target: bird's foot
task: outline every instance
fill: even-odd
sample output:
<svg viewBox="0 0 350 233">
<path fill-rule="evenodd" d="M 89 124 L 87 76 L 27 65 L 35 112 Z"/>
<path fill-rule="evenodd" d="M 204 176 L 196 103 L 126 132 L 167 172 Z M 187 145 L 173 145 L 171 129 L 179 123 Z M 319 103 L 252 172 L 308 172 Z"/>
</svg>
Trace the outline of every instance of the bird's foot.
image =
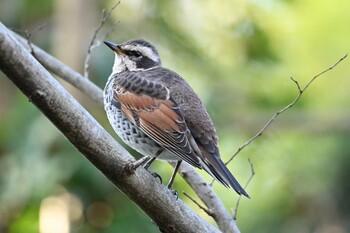
<svg viewBox="0 0 350 233">
<path fill-rule="evenodd" d="M 149 165 L 154 161 L 154 158 L 152 158 L 145 156 L 147 157 L 142 157 L 142 158 L 136 161 L 132 162 L 127 165 L 126 164 L 125 172 L 128 174 L 132 174 L 138 167 L 142 166 L 155 178 L 160 180 L 160 183 L 162 183 L 162 179 L 160 175 L 155 172 L 149 171 L 148 170 Z"/>
<path fill-rule="evenodd" d="M 162 180 L 161 176 L 157 173 L 156 172 L 148 171 L 154 178 L 159 179 L 160 183 L 161 184 L 162 184 Z"/>
<path fill-rule="evenodd" d="M 175 197 L 177 201 L 179 197 L 178 196 L 178 192 L 177 191 L 172 189 L 167 186 L 167 187 L 171 193 L 175 196 Z"/>
<path fill-rule="evenodd" d="M 142 166 L 149 161 L 150 158 L 146 156 L 147 157 L 142 157 L 141 159 L 134 161 L 126 165 L 125 170 L 127 174 L 131 174 L 135 172 L 134 171 L 139 167 Z"/>
<path fill-rule="evenodd" d="M 173 194 L 176 198 L 177 201 L 178 198 L 178 192 L 176 190 L 172 190 L 171 188 L 173 183 L 175 179 L 175 177 L 179 168 L 181 164 L 182 160 L 181 160 L 177 162 L 173 173 L 171 177 L 167 186 L 167 187 Z"/>
</svg>

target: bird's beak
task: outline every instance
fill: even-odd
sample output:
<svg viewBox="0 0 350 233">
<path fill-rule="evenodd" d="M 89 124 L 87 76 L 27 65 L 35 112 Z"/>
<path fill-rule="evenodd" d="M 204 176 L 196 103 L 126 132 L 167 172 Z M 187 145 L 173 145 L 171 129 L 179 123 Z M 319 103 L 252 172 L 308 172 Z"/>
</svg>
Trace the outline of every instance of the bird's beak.
<svg viewBox="0 0 350 233">
<path fill-rule="evenodd" d="M 119 45 L 115 43 L 108 41 L 104 41 L 105 44 L 111 49 L 119 55 L 123 53 L 123 52 Z"/>
</svg>

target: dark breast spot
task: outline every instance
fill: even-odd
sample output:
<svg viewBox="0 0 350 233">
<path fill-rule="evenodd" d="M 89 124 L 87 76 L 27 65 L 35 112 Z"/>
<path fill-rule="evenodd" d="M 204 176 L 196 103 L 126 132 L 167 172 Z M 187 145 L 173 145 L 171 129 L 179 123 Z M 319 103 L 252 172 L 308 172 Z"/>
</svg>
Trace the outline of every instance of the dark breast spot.
<svg viewBox="0 0 350 233">
<path fill-rule="evenodd" d="M 140 81 L 144 81 L 140 78 L 138 76 L 137 78 L 134 82 L 135 84 L 139 84 L 142 82 Z M 136 77 L 136 76 L 137 75 L 133 76 Z"/>
<path fill-rule="evenodd" d="M 121 87 L 122 86 L 125 86 L 127 82 L 127 79 L 122 79 L 120 82 Z"/>
<path fill-rule="evenodd" d="M 149 88 L 154 88 L 154 83 L 153 82 L 149 82 L 147 86 Z"/>
<path fill-rule="evenodd" d="M 137 93 L 138 87 L 136 85 L 132 85 L 131 88 L 132 91 Z"/>
<path fill-rule="evenodd" d="M 121 108 L 121 104 L 117 101 L 118 100 L 112 99 L 111 104 L 118 108 L 119 110 Z"/>
<path fill-rule="evenodd" d="M 146 86 L 149 82 L 145 79 L 144 78 L 141 85 L 143 86 Z"/>
<path fill-rule="evenodd" d="M 129 83 L 126 83 L 125 87 L 124 85 L 125 89 L 128 89 L 131 85 L 131 83 L 127 82 Z"/>
</svg>

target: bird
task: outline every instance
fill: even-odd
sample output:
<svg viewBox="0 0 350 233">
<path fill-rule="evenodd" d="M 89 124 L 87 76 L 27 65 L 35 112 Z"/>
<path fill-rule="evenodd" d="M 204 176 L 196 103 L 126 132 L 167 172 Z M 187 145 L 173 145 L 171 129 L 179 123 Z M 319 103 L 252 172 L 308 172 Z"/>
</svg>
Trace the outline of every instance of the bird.
<svg viewBox="0 0 350 233">
<path fill-rule="evenodd" d="M 168 186 L 170 190 L 180 164 L 184 161 L 196 168 L 203 169 L 227 188 L 232 187 L 238 194 L 251 198 L 238 182 L 220 158 L 217 134 L 212 121 L 204 105 L 199 97 L 186 81 L 177 73 L 162 66 L 160 56 L 155 46 L 143 39 L 132 39 L 120 44 L 109 41 L 103 41 L 115 54 L 112 72 L 107 81 L 104 90 L 104 105 L 108 120 L 116 133 L 126 144 L 144 156 L 142 163 L 147 171 L 151 163 L 156 159 L 177 162 Z"/>
</svg>

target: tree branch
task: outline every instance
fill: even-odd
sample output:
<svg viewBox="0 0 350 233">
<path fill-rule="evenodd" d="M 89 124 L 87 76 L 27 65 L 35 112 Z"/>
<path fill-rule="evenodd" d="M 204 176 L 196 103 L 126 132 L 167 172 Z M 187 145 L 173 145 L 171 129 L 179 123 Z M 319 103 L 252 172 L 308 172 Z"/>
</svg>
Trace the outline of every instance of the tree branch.
<svg viewBox="0 0 350 233">
<path fill-rule="evenodd" d="M 193 167 L 183 162 L 179 170 L 180 174 L 192 188 L 205 205 L 210 209 L 213 214 L 211 215 L 217 223 L 219 228 L 222 232 L 233 233 L 238 233 L 239 231 L 235 220 L 233 220 L 218 196 L 215 193 L 210 185 L 207 185 L 206 181 L 197 173 Z M 84 78 L 83 76 L 61 62 L 38 47 L 32 44 L 34 51 L 35 58 L 46 68 L 71 84 L 102 106 L 103 106 L 103 99 L 102 90 L 94 84 L 88 79 Z M 29 51 L 26 40 L 14 33 L 13 34 Z M 233 191 L 231 196 L 235 195 Z"/>
<path fill-rule="evenodd" d="M 328 68 L 319 73 L 309 80 L 309 81 L 305 86 L 304 88 L 301 88 L 298 81 L 297 81 L 291 77 L 291 79 L 296 85 L 298 90 L 298 94 L 292 102 L 283 108 L 276 112 L 260 130 L 251 138 L 242 145 L 237 150 L 225 164 L 227 164 L 226 165 L 232 161 L 237 154 L 245 148 L 252 142 L 262 135 L 271 124 L 275 121 L 278 116 L 286 111 L 295 105 L 307 89 L 317 78 L 326 73 L 334 68 L 348 56 L 347 54 L 341 58 L 334 64 Z"/>
<path fill-rule="evenodd" d="M 182 193 L 194 203 L 201 209 L 205 212 L 206 212 L 210 217 L 212 213 L 202 205 L 193 198 L 188 194 L 185 192 Z"/>
<path fill-rule="evenodd" d="M 34 104 L 47 116 L 76 148 L 124 193 L 140 207 L 158 226 L 161 231 L 166 232 L 218 232 L 215 228 L 202 219 L 180 200 L 177 200 L 169 190 L 164 186 L 159 184 L 148 172 L 141 168 L 137 169 L 133 174 L 125 175 L 124 171 L 130 161 L 134 160 L 132 156 L 113 139 L 99 124 L 34 58 L 23 45 L 20 44 L 9 30 L 0 22 L 0 68 L 29 99 Z"/>
<path fill-rule="evenodd" d="M 255 174 L 255 170 L 254 169 L 253 164 L 249 158 L 248 160 L 251 170 L 251 174 L 246 183 L 244 187 L 244 189 L 246 189 L 253 178 Z M 237 219 L 237 215 L 240 202 L 240 201 L 242 197 L 243 196 L 239 196 L 238 200 L 237 200 L 235 209 L 233 215 L 233 219 L 235 220 Z"/>
<path fill-rule="evenodd" d="M 89 78 L 89 64 L 91 56 L 91 54 L 93 50 L 94 49 L 100 45 L 100 42 L 96 39 L 97 37 L 97 35 L 102 28 L 106 21 L 107 21 L 111 14 L 116 8 L 120 3 L 120 1 L 119 1 L 114 5 L 113 5 L 111 9 L 106 13 L 105 9 L 102 10 L 101 20 L 99 25 L 94 32 L 94 33 L 89 45 L 87 54 L 85 59 L 84 68 L 84 76 L 85 78 Z M 109 33 L 108 31 L 104 37 L 106 37 Z M 102 38 L 102 40 L 104 39 L 106 38 Z M 114 30 L 114 28 L 111 29 Z"/>
<path fill-rule="evenodd" d="M 27 40 L 15 33 L 11 32 L 12 36 L 16 37 L 19 41 L 27 50 L 31 52 L 36 59 L 48 70 L 60 77 L 75 87 L 89 97 L 98 104 L 103 105 L 103 94 L 101 89 L 93 83 L 71 68 L 67 66 L 59 60 L 44 51 L 32 43 L 29 47 Z"/>
<path fill-rule="evenodd" d="M 215 193 L 210 185 L 187 163 L 182 163 L 180 167 L 179 171 L 181 175 L 196 193 L 198 196 L 207 207 L 207 212 L 215 221 L 218 225 L 221 231 L 227 233 L 238 233 L 240 232 L 236 224 L 236 220 L 231 217 L 227 211 L 225 207 L 221 201 Z M 233 191 L 232 194 L 233 197 Z"/>
</svg>

